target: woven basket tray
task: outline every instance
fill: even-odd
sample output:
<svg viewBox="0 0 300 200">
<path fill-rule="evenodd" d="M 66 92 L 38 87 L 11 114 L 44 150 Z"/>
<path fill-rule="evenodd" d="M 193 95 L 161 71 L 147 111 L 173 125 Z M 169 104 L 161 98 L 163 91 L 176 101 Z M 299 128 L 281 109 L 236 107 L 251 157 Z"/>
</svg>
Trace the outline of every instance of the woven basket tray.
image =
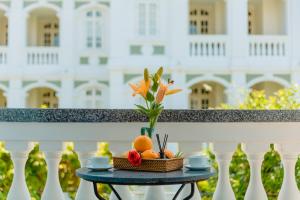
<svg viewBox="0 0 300 200">
<path fill-rule="evenodd" d="M 118 169 L 131 170 L 141 171 L 158 172 L 165 172 L 174 171 L 183 168 L 183 158 L 165 159 L 151 159 L 153 160 L 144 159 L 142 160 L 142 164 L 139 166 L 132 166 L 130 162 L 126 158 L 120 157 L 113 157 L 113 164 L 114 168 Z"/>
</svg>

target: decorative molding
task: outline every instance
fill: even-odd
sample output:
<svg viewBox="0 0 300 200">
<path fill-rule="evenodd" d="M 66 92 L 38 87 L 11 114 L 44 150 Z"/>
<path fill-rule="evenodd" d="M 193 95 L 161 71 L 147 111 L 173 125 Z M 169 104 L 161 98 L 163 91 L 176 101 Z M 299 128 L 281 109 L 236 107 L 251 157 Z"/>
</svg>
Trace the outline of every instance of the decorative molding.
<svg viewBox="0 0 300 200">
<path fill-rule="evenodd" d="M 58 2 L 59 1 L 49 1 L 49 3 L 57 6 L 61 8 L 62 8 L 62 1 Z"/>
<path fill-rule="evenodd" d="M 4 5 L 8 7 L 10 7 L 11 3 L 10 1 L 0 1 L 0 4 Z"/>
<path fill-rule="evenodd" d="M 143 54 L 142 51 L 142 45 L 130 45 L 130 55 L 142 55 Z"/>
<path fill-rule="evenodd" d="M 214 76 L 222 79 L 230 83 L 231 81 L 231 75 L 227 74 L 215 74 Z"/>
<path fill-rule="evenodd" d="M 142 74 L 124 74 L 124 84 L 129 82 L 131 80 L 137 77 L 142 76 Z"/>
<path fill-rule="evenodd" d="M 61 87 L 61 81 L 46 81 L 49 83 L 57 86 L 57 87 Z"/>
<path fill-rule="evenodd" d="M 171 79 L 171 74 L 163 74 L 162 79 L 166 80 L 166 81 L 170 79 Z"/>
<path fill-rule="evenodd" d="M 98 83 L 103 84 L 107 86 L 109 86 L 109 81 L 97 81 Z"/>
<path fill-rule="evenodd" d="M 201 77 L 204 75 L 202 74 L 187 74 L 186 77 L 186 83 L 196 78 Z"/>
<path fill-rule="evenodd" d="M 289 74 L 274 74 L 274 77 L 277 77 L 286 81 L 290 83 L 291 83 L 291 75 Z"/>
<path fill-rule="evenodd" d="M 75 81 L 74 84 L 75 89 L 76 88 L 84 84 L 87 84 L 89 82 L 87 81 Z"/>
<path fill-rule="evenodd" d="M 0 81 L 0 84 L 3 85 L 8 88 L 9 86 L 9 81 Z"/>
<path fill-rule="evenodd" d="M 246 74 L 246 82 L 248 83 L 253 80 L 255 79 L 263 76 L 263 74 Z"/>
<path fill-rule="evenodd" d="M 90 2 L 77 2 L 76 1 L 75 6 L 76 9 L 80 7 L 89 3 Z"/>
<path fill-rule="evenodd" d="M 39 81 L 23 81 L 22 83 L 22 87 L 25 87 L 31 84 L 37 83 Z"/>
<path fill-rule="evenodd" d="M 23 8 L 25 8 L 33 4 L 37 3 L 38 2 L 32 1 L 31 2 L 25 1 L 23 4 Z"/>
<path fill-rule="evenodd" d="M 75 2 L 75 7 L 76 9 L 86 5 L 91 4 L 91 2 Z M 97 2 L 96 5 L 98 4 L 99 5 L 103 5 L 109 7 L 110 7 L 110 2 Z"/>
</svg>

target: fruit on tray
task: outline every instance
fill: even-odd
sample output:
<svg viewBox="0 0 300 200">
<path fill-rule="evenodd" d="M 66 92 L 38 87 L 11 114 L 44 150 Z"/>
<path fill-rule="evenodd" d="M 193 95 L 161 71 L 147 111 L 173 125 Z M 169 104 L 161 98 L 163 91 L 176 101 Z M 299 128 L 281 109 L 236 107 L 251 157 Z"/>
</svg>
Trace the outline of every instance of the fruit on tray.
<svg viewBox="0 0 300 200">
<path fill-rule="evenodd" d="M 128 160 L 133 166 L 137 166 L 141 165 L 142 161 L 141 155 L 135 150 L 130 150 L 128 154 Z"/>
<path fill-rule="evenodd" d="M 165 149 L 164 152 L 165 156 L 169 159 L 175 158 L 175 156 L 173 152 L 167 149 Z"/>
<path fill-rule="evenodd" d="M 134 141 L 134 147 L 138 152 L 142 153 L 147 150 L 152 150 L 153 148 L 153 143 L 151 139 L 147 136 L 143 135 L 139 135 L 141 136 L 136 137 Z"/>
<path fill-rule="evenodd" d="M 155 152 L 152 150 L 147 150 L 142 153 L 141 154 L 142 158 L 145 159 L 158 159 L 159 157 L 159 153 Z"/>
<path fill-rule="evenodd" d="M 133 146 L 134 147 L 132 150 L 124 152 L 121 157 L 127 158 L 130 163 L 134 166 L 138 166 L 141 165 L 143 159 L 146 160 L 164 159 L 166 160 L 170 159 L 179 158 L 183 155 L 182 154 L 174 155 L 174 153 L 166 148 L 167 141 L 168 139 L 168 135 L 165 135 L 164 139 L 162 144 L 160 141 L 159 135 L 157 134 L 158 145 L 160 150 L 161 151 L 157 152 L 153 150 L 153 143 L 150 137 L 143 135 L 138 136 L 134 139 Z"/>
</svg>

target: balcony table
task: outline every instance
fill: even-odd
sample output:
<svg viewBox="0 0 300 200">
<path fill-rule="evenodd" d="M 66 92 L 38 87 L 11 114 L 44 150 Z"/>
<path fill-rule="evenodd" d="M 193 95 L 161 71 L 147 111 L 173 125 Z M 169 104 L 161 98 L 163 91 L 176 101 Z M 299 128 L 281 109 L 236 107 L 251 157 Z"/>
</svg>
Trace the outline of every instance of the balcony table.
<svg viewBox="0 0 300 200">
<path fill-rule="evenodd" d="M 183 200 L 188 200 L 192 198 L 194 194 L 195 188 L 195 183 L 197 182 L 206 180 L 215 175 L 215 172 L 209 170 L 207 171 L 190 171 L 185 169 L 176 171 L 163 173 L 164 172 L 148 172 L 134 171 L 120 170 L 114 169 L 106 171 L 93 171 L 89 169 L 85 168 L 81 168 L 76 171 L 76 175 L 85 180 L 93 183 L 94 192 L 96 196 L 99 200 L 104 200 L 104 198 L 98 193 L 97 188 L 97 183 L 108 184 L 118 199 L 122 200 L 121 196 L 118 193 L 114 188 L 113 185 L 128 185 L 151 186 L 158 186 L 169 185 L 182 184 L 178 190 L 172 200 L 176 200 L 180 193 L 182 191 L 186 184 L 191 184 L 191 193 Z"/>
</svg>

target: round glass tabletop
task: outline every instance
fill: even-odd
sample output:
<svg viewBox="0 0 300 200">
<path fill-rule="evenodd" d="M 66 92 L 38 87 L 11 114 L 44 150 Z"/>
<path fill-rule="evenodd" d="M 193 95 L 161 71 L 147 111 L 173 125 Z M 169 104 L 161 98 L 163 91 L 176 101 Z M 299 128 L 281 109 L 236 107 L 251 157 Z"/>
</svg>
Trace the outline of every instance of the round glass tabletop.
<svg viewBox="0 0 300 200">
<path fill-rule="evenodd" d="M 106 171 L 93 171 L 89 169 L 85 168 L 81 168 L 76 171 L 77 176 L 87 181 L 99 183 L 103 183 L 115 185 L 167 185 L 178 184 L 191 183 L 206 180 L 215 175 L 215 172 L 211 170 L 205 171 L 191 171 L 184 169 L 176 171 L 163 173 L 161 172 L 149 172 L 133 171 L 129 171 L 113 169 Z"/>
</svg>

